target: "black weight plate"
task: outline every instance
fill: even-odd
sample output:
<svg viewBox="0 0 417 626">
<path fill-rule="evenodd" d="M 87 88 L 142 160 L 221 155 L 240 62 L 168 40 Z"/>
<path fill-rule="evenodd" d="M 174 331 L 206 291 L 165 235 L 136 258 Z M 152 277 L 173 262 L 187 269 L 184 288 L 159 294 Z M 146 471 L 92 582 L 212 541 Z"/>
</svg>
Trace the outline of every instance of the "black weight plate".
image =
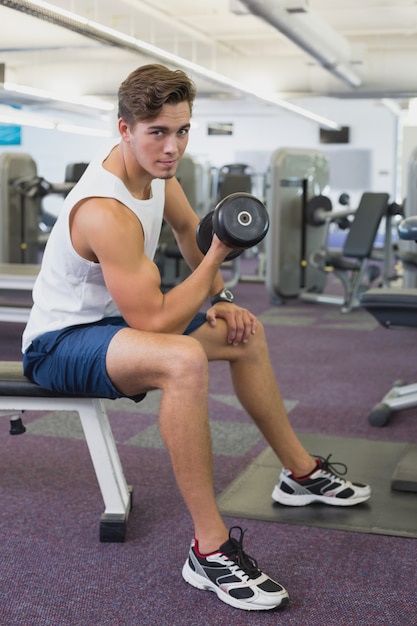
<svg viewBox="0 0 417 626">
<path fill-rule="evenodd" d="M 205 255 L 207 252 L 211 244 L 213 236 L 213 224 L 212 220 L 213 214 L 213 210 L 204 216 L 200 222 L 197 227 L 196 236 L 198 246 L 201 252 Z"/>
<path fill-rule="evenodd" d="M 214 212 L 213 219 L 213 229 L 221 240 L 227 245 L 233 248 L 237 248 L 246 249 L 252 247 L 261 241 L 265 236 L 269 227 L 269 217 L 265 207 L 259 199 L 251 194 L 241 192 L 237 192 L 226 197 L 218 204 Z"/>
<path fill-rule="evenodd" d="M 331 200 L 327 197 L 323 195 L 318 195 L 311 198 L 308 202 L 306 208 L 306 219 L 308 224 L 312 226 L 320 226 L 326 222 L 320 214 L 320 210 L 323 211 L 328 212 L 332 211 L 332 205 Z"/>
<path fill-rule="evenodd" d="M 203 217 L 197 227 L 196 234 L 197 244 L 200 250 L 204 254 L 206 254 L 211 244 L 213 236 L 213 210 Z M 232 260 L 239 256 L 243 251 L 243 249 L 236 250 L 234 249 L 226 256 L 225 260 L 228 261 Z"/>
</svg>

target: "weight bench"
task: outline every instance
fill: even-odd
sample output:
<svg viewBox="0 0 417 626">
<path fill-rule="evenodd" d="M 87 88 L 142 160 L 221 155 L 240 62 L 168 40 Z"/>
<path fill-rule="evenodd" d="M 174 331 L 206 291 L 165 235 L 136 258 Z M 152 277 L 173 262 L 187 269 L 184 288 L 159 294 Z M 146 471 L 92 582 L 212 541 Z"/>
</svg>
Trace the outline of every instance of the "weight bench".
<svg viewBox="0 0 417 626">
<path fill-rule="evenodd" d="M 374 288 L 363 293 L 360 298 L 362 306 L 377 319 L 380 324 L 387 328 L 394 326 L 417 326 L 417 288 L 392 288 Z M 417 383 L 407 384 L 402 381 L 396 381 L 380 402 L 375 405 L 368 416 L 369 423 L 374 426 L 381 427 L 387 424 L 393 412 L 403 409 L 417 407 Z M 395 470 L 392 480 L 392 489 L 400 491 L 408 491 L 417 492 L 417 445 L 410 444 Z"/>
<path fill-rule="evenodd" d="M 127 523 L 132 504 L 132 489 L 127 485 L 107 414 L 101 398 L 73 396 L 49 391 L 30 381 L 24 376 L 21 362 L 0 361 L 0 415 L 9 416 L 10 422 L 10 434 L 15 435 L 25 432 L 21 417 L 24 411 L 74 411 L 78 412 L 105 507 L 100 521 L 99 538 L 101 542 L 123 542 L 125 538 Z"/>
</svg>

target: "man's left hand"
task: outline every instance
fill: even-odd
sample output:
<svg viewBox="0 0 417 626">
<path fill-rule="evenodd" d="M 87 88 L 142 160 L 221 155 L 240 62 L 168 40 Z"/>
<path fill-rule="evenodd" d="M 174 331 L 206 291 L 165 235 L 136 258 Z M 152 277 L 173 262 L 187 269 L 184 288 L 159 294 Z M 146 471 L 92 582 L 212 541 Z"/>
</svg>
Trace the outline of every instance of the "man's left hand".
<svg viewBox="0 0 417 626">
<path fill-rule="evenodd" d="M 220 302 L 209 308 L 206 314 L 207 321 L 212 327 L 216 327 L 216 319 L 220 318 L 225 320 L 228 328 L 227 341 L 230 345 L 238 346 L 241 343 L 247 343 L 251 335 L 255 334 L 258 322 L 255 316 L 246 309 L 238 306 L 232 303 L 224 302 Z"/>
</svg>

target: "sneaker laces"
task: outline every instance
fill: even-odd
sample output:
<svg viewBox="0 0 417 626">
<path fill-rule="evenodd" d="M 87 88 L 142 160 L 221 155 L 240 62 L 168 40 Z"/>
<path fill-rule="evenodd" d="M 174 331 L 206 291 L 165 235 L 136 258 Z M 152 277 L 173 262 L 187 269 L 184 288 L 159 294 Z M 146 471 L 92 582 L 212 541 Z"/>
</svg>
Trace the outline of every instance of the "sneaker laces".
<svg viewBox="0 0 417 626">
<path fill-rule="evenodd" d="M 232 526 L 229 531 L 229 540 L 221 548 L 222 553 L 230 559 L 235 562 L 237 567 L 243 571 L 249 578 L 257 578 L 261 573 L 258 567 L 257 560 L 245 553 L 243 549 L 243 538 L 246 531 L 238 526 Z M 238 539 L 232 537 L 232 532 L 235 530 L 239 531 L 240 535 Z"/>
<path fill-rule="evenodd" d="M 348 470 L 347 465 L 341 462 L 330 462 L 330 458 L 333 456 L 330 454 L 325 458 L 319 455 L 313 455 L 320 463 L 320 469 L 327 472 L 335 474 L 339 476 L 345 476 Z M 342 469 L 336 469 L 336 466 L 338 466 Z"/>
</svg>

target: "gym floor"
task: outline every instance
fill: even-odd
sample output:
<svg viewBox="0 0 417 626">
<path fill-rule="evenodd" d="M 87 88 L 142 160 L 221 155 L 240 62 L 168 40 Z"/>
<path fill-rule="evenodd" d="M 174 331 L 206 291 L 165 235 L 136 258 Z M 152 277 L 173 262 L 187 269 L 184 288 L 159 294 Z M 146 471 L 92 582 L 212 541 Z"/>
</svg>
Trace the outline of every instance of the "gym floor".
<svg viewBox="0 0 417 626">
<path fill-rule="evenodd" d="M 2 556 L 0 567 L 0 623 L 5 626 L 144 626 L 148 625 L 187 626 L 261 623 L 288 626 L 357 626 L 361 624 L 376 626 L 409 625 L 417 623 L 417 599 L 415 591 L 415 538 L 287 523 L 228 517 L 226 521 L 246 528 L 246 551 L 256 557 L 260 565 L 288 589 L 292 602 L 283 612 L 257 616 L 225 606 L 214 595 L 190 587 L 182 580 L 181 570 L 192 534 L 190 521 L 173 479 L 171 467 L 156 426 L 159 397 L 155 392 L 139 405 L 123 400 L 106 403 L 128 483 L 134 487 L 134 501 L 125 544 L 99 543 L 98 526 L 103 505 L 79 423 L 75 413 L 26 413 L 27 434 L 11 438 L 4 419 L 0 487 L 2 502 L 0 517 Z M 271 357 L 294 428 L 301 434 L 320 436 L 323 449 L 310 451 L 328 456 L 328 436 L 371 442 L 417 442 L 416 409 L 396 413 L 384 428 L 371 427 L 366 417 L 396 379 L 417 380 L 414 349 L 416 332 L 410 329 L 388 331 L 379 326 L 372 317 L 360 308 L 344 316 L 336 306 L 291 300 L 281 307 L 273 306 L 262 283 L 239 283 L 234 290 L 238 301 L 258 314 L 266 327 Z M 225 364 L 211 363 L 210 412 L 213 436 L 215 489 L 219 495 L 268 447 L 235 399 Z M 0 323 L 0 360 L 19 359 L 21 324 Z M 409 505 L 417 514 L 417 494 L 409 494 Z M 324 507 L 317 513 L 326 518 L 333 513 Z M 334 458 L 349 465 L 350 458 Z"/>
</svg>

